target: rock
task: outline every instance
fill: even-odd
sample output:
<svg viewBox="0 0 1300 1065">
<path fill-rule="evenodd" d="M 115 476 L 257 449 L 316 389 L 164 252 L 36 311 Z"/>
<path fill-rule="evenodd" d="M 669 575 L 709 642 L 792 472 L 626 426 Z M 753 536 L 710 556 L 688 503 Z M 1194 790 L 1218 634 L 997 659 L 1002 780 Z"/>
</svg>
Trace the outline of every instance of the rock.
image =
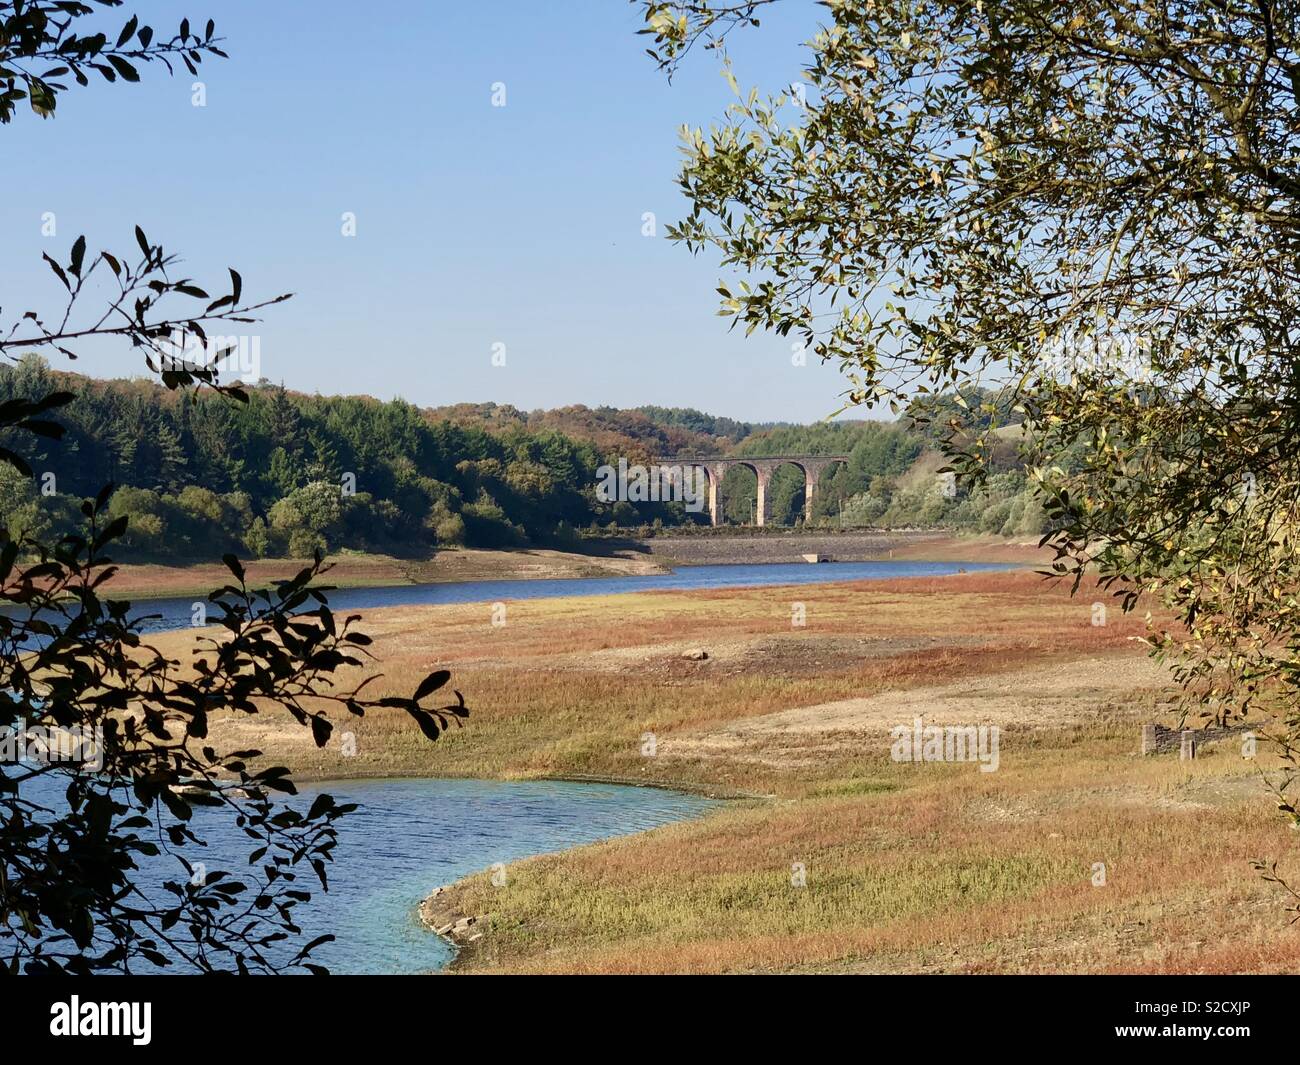
<svg viewBox="0 0 1300 1065">
<path fill-rule="evenodd" d="M 708 652 L 702 649 L 693 649 L 683 653 L 681 657 L 684 659 L 699 661 L 708 659 Z"/>
<path fill-rule="evenodd" d="M 473 942 L 483 938 L 483 933 L 477 933 L 469 937 L 468 942 Z"/>
<path fill-rule="evenodd" d="M 445 936 L 452 932 L 454 926 L 451 922 L 435 929 L 436 935 Z"/>
<path fill-rule="evenodd" d="M 459 933 L 466 931 L 475 924 L 477 919 L 471 916 L 462 918 L 455 923 L 454 927 L 454 931 Z"/>
</svg>

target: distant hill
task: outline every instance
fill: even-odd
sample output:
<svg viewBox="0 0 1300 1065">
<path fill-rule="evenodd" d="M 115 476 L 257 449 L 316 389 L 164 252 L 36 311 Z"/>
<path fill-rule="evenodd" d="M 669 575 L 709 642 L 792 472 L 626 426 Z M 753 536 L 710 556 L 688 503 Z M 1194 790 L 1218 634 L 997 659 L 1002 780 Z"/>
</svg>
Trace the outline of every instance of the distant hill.
<svg viewBox="0 0 1300 1065">
<path fill-rule="evenodd" d="M 179 560 L 233 553 L 295 557 L 344 548 L 423 556 L 439 544 L 577 546 L 580 530 L 688 525 L 708 520 L 682 503 L 599 499 L 596 490 L 602 465 L 702 455 L 844 454 L 848 460 L 825 475 L 812 520 L 865 525 L 929 524 L 997 531 L 1029 529 L 1040 515 L 1025 503 L 1023 475 L 1008 463 L 985 494 L 944 496 L 937 490 L 937 458 L 928 438 L 902 422 L 857 421 L 755 425 L 687 408 L 567 407 L 529 412 L 494 403 L 427 408 L 365 396 L 311 396 L 266 383 L 248 389 L 248 403 L 237 403 L 210 392 L 171 392 L 149 380 L 100 380 L 55 370 L 30 355 L 0 369 L 0 402 L 67 389 L 77 398 L 52 416 L 67 429 L 62 442 L 0 432 L 0 444 L 23 454 L 37 479 L 0 465 L 0 519 L 14 536 L 57 533 L 79 526 L 79 501 L 113 482 L 112 512 L 128 518 L 128 530 L 117 556 Z M 772 521 L 785 524 L 803 521 L 803 476 L 794 466 L 773 475 Z M 736 466 L 723 483 L 724 513 L 733 522 L 749 521 L 756 485 L 752 471 Z"/>
<path fill-rule="evenodd" d="M 634 409 L 622 409 L 605 406 L 593 408 L 582 405 L 526 412 L 509 405 L 485 403 L 453 405 L 426 409 L 425 414 L 432 419 L 480 427 L 490 432 L 519 427 L 531 431 L 554 430 L 574 439 L 588 441 L 602 449 L 639 457 L 662 455 L 700 455 L 727 452 L 759 427 L 687 408 L 642 407 Z"/>
</svg>

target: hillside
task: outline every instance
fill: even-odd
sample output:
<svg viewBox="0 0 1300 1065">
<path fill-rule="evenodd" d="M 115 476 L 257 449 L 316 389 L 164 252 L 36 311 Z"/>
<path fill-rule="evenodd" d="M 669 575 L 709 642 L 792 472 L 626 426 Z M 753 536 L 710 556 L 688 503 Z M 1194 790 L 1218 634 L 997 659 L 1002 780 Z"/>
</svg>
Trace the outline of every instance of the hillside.
<svg viewBox="0 0 1300 1065">
<path fill-rule="evenodd" d="M 651 407 L 628 410 L 609 407 L 590 408 L 582 405 L 526 412 L 509 405 L 482 403 L 429 408 L 423 412 L 429 419 L 496 432 L 522 430 L 533 433 L 551 431 L 593 444 L 603 452 L 646 458 L 671 455 L 702 455 L 726 452 L 756 431 L 752 425 L 709 415 L 692 409 Z"/>
<path fill-rule="evenodd" d="M 685 408 L 614 409 L 577 406 L 529 412 L 498 404 L 470 404 L 428 409 L 361 396 L 309 396 L 266 383 L 250 388 L 244 404 L 208 392 L 174 393 L 148 380 L 107 381 L 56 371 L 34 356 L 0 369 L 0 401 L 67 390 L 76 398 L 55 416 L 67 431 L 61 443 L 14 435 L 0 442 L 22 454 L 36 475 L 32 480 L 7 467 L 0 473 L 0 517 L 14 535 L 46 535 L 78 526 L 80 500 L 113 483 L 112 513 L 128 517 L 128 532 L 116 552 L 121 557 L 162 561 L 210 558 L 227 551 L 254 557 L 308 556 L 314 550 L 352 549 L 412 558 L 444 545 L 579 547 L 581 530 L 686 527 L 708 520 L 679 502 L 603 501 L 596 492 L 601 465 L 718 453 L 752 456 L 797 453 L 848 455 L 824 477 L 812 521 L 868 527 L 930 526 L 1018 534 L 1038 532 L 1042 515 L 1028 506 L 1022 476 L 1012 468 L 974 496 L 943 497 L 938 488 L 935 456 L 925 436 L 899 422 L 849 421 L 808 425 L 751 425 Z M 794 466 L 779 469 L 770 486 L 774 524 L 803 521 L 803 474 Z M 755 474 L 735 466 L 722 484 L 726 520 L 745 524 L 754 510 Z"/>
</svg>

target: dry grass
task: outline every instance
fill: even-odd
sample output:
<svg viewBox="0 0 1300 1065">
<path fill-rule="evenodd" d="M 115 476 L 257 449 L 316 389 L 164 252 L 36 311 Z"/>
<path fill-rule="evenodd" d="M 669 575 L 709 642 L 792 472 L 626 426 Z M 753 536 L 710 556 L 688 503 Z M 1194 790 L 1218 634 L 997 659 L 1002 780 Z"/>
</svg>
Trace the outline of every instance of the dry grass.
<svg viewBox="0 0 1300 1065">
<path fill-rule="evenodd" d="M 557 972 L 693 972 L 799 970 L 999 972 L 1294 971 L 1300 948 L 1276 894 L 1253 874 L 1248 861 L 1287 844 L 1255 791 L 1242 787 L 1241 760 L 1224 748 L 1190 766 L 1133 756 L 1130 742 L 1092 731 L 1047 735 L 1020 751 L 1006 751 L 1000 772 L 983 776 L 970 767 L 896 766 L 879 761 L 855 793 L 726 810 L 700 821 L 515 865 L 504 889 L 476 876 L 454 889 L 457 908 L 489 917 L 487 945 L 464 958 L 462 968 Z M 806 887 L 790 883 L 795 861 L 807 868 Z M 1105 863 L 1106 885 L 1093 886 L 1095 863 Z"/>
<path fill-rule="evenodd" d="M 232 743 L 264 746 L 301 774 L 318 776 L 420 774 L 515 777 L 598 774 L 686 786 L 801 795 L 806 773 L 755 768 L 744 760 L 648 760 L 641 755 L 643 733 L 652 732 L 671 750 L 675 738 L 790 709 L 1004 672 L 1011 666 L 1131 649 L 1141 623 L 1115 614 L 1105 629 L 1090 625 L 1089 603 L 1049 592 L 1034 575 L 979 573 L 944 579 L 698 592 L 658 592 L 577 599 L 530 600 L 508 603 L 505 626 L 493 628 L 488 604 L 371 610 L 365 619 L 385 676 L 367 689 L 371 694 L 408 693 L 428 670 L 447 665 L 473 709 L 469 725 L 430 747 L 400 711 L 343 719 L 338 726 L 355 732 L 358 755 L 348 759 L 331 749 L 317 752 L 303 730 L 274 713 L 225 723 Z M 702 663 L 681 659 L 683 649 L 705 647 L 711 657 Z M 806 626 L 791 627 L 793 603 L 806 608 Z M 174 633 L 159 641 L 174 650 L 191 637 Z"/>
<path fill-rule="evenodd" d="M 449 891 L 443 903 L 483 917 L 487 935 L 457 962 L 461 969 L 585 972 L 748 971 L 1290 971 L 1300 962 L 1300 945 L 1278 894 L 1249 868 L 1252 857 L 1290 858 L 1294 838 L 1278 824 L 1256 778 L 1267 757 L 1246 763 L 1230 743 L 1209 748 L 1193 763 L 1138 755 L 1139 722 L 1157 717 L 1163 679 L 1134 642 L 1142 623 L 1112 608 L 1105 628 L 1091 625 L 1092 592 L 1073 599 L 1026 573 L 978 573 L 943 579 L 529 601 L 508 604 L 507 625 L 493 629 L 488 605 L 373 610 L 366 619 L 386 675 L 372 690 L 408 691 L 428 669 L 448 664 L 474 710 L 467 727 L 430 746 L 396 713 L 341 725 L 356 733 L 356 757 L 316 751 L 300 730 L 270 717 L 217 722 L 218 742 L 263 745 L 300 772 L 319 775 L 424 774 L 514 777 L 594 775 L 772 797 L 731 803 L 701 820 L 514 865 L 504 889 L 475 876 Z M 928 721 L 997 722 L 1002 728 L 999 770 L 891 761 L 887 730 L 921 713 Z M 807 886 L 790 884 L 795 862 L 807 867 Z M 807 626 L 790 625 L 795 602 L 806 607 Z M 1094 863 L 1106 864 L 1106 886 L 1093 887 Z M 641 754 L 646 732 L 657 737 L 656 757 Z M 693 646 L 710 651 L 705 662 L 680 657 Z"/>
</svg>

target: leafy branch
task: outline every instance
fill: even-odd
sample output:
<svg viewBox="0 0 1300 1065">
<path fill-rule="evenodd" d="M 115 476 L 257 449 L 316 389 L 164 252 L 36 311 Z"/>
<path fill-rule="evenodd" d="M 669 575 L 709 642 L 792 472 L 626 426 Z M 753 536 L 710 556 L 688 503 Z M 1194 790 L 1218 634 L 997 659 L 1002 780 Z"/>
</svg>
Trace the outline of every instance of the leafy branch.
<svg viewBox="0 0 1300 1065">
<path fill-rule="evenodd" d="M 189 277 L 171 278 L 170 269 L 178 259 L 151 242 L 137 225 L 135 259 L 102 250 L 87 264 L 85 236 L 76 238 L 65 265 L 45 253 L 44 260 L 65 292 L 65 304 L 57 319 L 45 319 L 37 311 L 27 310 L 0 335 L 0 353 L 52 347 L 71 359 L 79 358 L 70 345 L 93 337 L 125 339 L 144 352 L 146 364 L 170 388 L 204 384 L 244 402 L 248 397 L 237 384 L 221 383 L 219 363 L 235 348 L 235 340 L 209 345 L 209 332 L 215 323 L 252 324 L 257 312 L 292 298 L 290 293 L 251 302 L 244 300 L 242 276 L 231 267 L 227 292 L 215 298 Z M 73 320 L 84 301 L 84 292 L 97 270 L 102 275 L 111 274 L 115 291 L 104 307 L 79 324 Z M 198 307 L 182 314 L 172 309 L 178 297 L 198 302 Z M 196 343 L 203 348 L 198 359 L 189 357 Z"/>
<path fill-rule="evenodd" d="M 193 76 L 206 54 L 226 57 L 210 19 L 201 33 L 192 30 L 188 19 L 183 19 L 176 33 L 169 38 L 156 38 L 154 30 L 132 15 L 116 34 L 77 32 L 76 20 L 95 14 L 97 9 L 119 7 L 124 0 L 95 0 L 91 3 L 56 0 L 29 2 L 17 0 L 0 4 L 0 123 L 12 122 L 18 104 L 25 98 L 36 115 L 52 117 L 60 94 L 68 90 L 64 79 L 70 77 L 81 87 L 89 86 L 91 75 L 98 74 L 105 82 L 139 82 L 139 65 L 159 63 L 172 75 L 177 60 Z"/>
</svg>

